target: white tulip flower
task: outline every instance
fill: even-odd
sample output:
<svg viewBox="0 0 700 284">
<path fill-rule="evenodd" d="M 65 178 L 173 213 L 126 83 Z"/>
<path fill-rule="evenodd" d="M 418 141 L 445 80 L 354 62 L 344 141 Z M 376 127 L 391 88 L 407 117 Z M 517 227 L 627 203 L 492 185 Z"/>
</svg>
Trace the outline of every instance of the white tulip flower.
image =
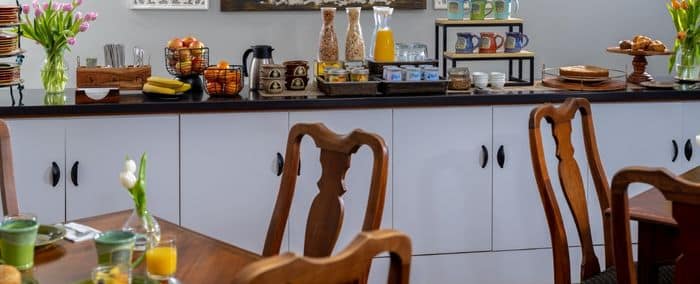
<svg viewBox="0 0 700 284">
<path fill-rule="evenodd" d="M 137 170 L 136 164 L 134 160 L 129 159 L 125 161 L 124 168 L 124 172 L 135 174 Z"/>
<path fill-rule="evenodd" d="M 125 188 L 130 189 L 134 187 L 137 181 L 137 179 L 134 173 L 125 171 L 120 173 L 120 179 L 121 183 Z"/>
</svg>

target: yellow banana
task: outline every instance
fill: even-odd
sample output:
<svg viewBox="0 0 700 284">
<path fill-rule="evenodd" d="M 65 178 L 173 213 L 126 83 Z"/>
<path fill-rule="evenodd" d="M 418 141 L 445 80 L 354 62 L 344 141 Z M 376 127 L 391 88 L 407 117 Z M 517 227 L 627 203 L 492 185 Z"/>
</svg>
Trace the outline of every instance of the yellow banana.
<svg viewBox="0 0 700 284">
<path fill-rule="evenodd" d="M 191 85 L 186 83 L 184 83 L 180 88 L 176 89 L 176 92 L 179 93 L 183 93 L 189 91 L 191 89 Z"/>
<path fill-rule="evenodd" d="M 151 84 L 151 83 L 147 83 L 143 85 L 143 92 L 151 93 L 164 94 L 169 95 L 173 95 L 177 92 L 174 89 L 157 86 Z"/>
<path fill-rule="evenodd" d="M 178 89 L 182 87 L 185 83 L 182 82 L 177 80 L 165 78 L 163 77 L 152 76 L 147 79 L 148 83 L 154 86 L 173 89 L 177 90 Z"/>
</svg>

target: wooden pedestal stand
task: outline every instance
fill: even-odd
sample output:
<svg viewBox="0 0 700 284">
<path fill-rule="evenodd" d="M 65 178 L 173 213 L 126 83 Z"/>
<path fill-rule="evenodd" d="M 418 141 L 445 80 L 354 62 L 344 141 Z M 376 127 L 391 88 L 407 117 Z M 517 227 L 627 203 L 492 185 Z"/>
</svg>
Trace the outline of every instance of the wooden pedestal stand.
<svg viewBox="0 0 700 284">
<path fill-rule="evenodd" d="M 670 55 L 672 53 L 667 50 L 663 52 L 648 51 L 625 49 L 624 50 L 617 47 L 610 47 L 605 50 L 611 53 L 624 54 L 635 56 L 634 57 L 632 62 L 633 66 L 633 72 L 628 76 L 627 81 L 631 83 L 637 84 L 648 81 L 654 81 L 653 76 L 649 74 L 646 70 L 647 63 L 646 56 L 666 55 Z"/>
</svg>

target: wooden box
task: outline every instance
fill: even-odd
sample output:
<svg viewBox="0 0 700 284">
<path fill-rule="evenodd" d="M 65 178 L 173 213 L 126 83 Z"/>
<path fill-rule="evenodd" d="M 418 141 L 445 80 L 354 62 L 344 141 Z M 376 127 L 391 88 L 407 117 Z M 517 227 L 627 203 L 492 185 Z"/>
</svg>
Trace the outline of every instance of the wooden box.
<svg viewBox="0 0 700 284">
<path fill-rule="evenodd" d="M 95 67 L 93 68 L 81 66 L 77 68 L 76 84 L 78 88 L 97 88 L 114 87 L 116 86 L 123 90 L 141 90 L 143 86 L 151 75 L 151 66 L 128 67 L 118 68 Z"/>
</svg>

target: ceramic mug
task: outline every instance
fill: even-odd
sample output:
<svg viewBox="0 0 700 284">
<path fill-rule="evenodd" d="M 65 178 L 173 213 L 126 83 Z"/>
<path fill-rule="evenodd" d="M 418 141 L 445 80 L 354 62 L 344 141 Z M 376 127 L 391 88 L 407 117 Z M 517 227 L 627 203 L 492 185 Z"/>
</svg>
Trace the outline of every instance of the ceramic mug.
<svg viewBox="0 0 700 284">
<path fill-rule="evenodd" d="M 473 33 L 467 32 L 462 33 L 457 33 L 457 40 L 455 45 L 455 49 L 456 53 L 460 54 L 467 53 L 473 53 L 480 45 L 480 37 Z M 476 43 L 473 41 L 476 40 Z"/>
<path fill-rule="evenodd" d="M 493 32 L 480 32 L 480 40 L 479 53 L 496 53 L 499 48 L 503 46 L 504 42 L 504 38 L 500 35 Z M 497 43 L 499 38 L 500 38 L 500 43 Z"/>
<path fill-rule="evenodd" d="M 494 0 L 494 18 L 502 20 L 509 19 L 512 13 L 518 12 L 519 5 L 518 0 Z"/>
<path fill-rule="evenodd" d="M 470 20 L 483 20 L 487 16 L 493 12 L 493 2 L 490 0 L 470 0 Z M 490 3 L 490 5 L 487 9 L 487 7 Z"/>
<path fill-rule="evenodd" d="M 528 45 L 529 41 L 528 36 L 519 32 L 506 32 L 505 49 L 505 53 L 515 53 L 519 52 Z"/>
<path fill-rule="evenodd" d="M 448 20 L 463 20 L 465 15 L 464 4 L 464 0 L 447 0 L 447 12 Z"/>
<path fill-rule="evenodd" d="M 5 216 L 0 225 L 0 247 L 2 254 L 2 263 L 14 266 L 20 270 L 26 270 L 34 266 L 34 248 L 39 226 L 36 217 L 30 214 L 20 214 L 11 216 Z"/>
<path fill-rule="evenodd" d="M 96 236 L 94 240 L 98 259 L 98 264 L 103 265 L 120 265 L 131 266 L 132 262 L 132 258 L 136 240 L 136 236 L 133 232 L 120 230 L 115 230 L 113 231 L 107 231 Z"/>
</svg>

